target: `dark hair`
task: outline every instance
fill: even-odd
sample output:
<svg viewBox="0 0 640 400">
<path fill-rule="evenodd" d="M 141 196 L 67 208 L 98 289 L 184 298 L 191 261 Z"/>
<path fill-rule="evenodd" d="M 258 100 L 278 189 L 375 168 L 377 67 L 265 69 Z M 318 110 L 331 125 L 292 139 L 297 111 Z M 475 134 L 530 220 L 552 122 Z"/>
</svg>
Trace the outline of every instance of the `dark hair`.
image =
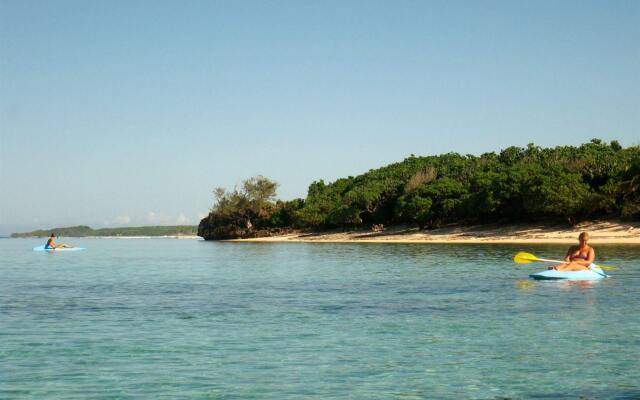
<svg viewBox="0 0 640 400">
<path fill-rule="evenodd" d="M 51 233 L 51 236 L 49 237 L 55 237 L 55 233 Z"/>
</svg>

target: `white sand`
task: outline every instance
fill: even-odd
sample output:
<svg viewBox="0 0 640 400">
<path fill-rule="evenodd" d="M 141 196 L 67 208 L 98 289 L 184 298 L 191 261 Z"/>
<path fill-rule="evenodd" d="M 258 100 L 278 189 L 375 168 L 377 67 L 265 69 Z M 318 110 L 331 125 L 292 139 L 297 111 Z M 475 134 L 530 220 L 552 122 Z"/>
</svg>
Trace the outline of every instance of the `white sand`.
<svg viewBox="0 0 640 400">
<path fill-rule="evenodd" d="M 591 238 L 590 244 L 640 244 L 640 223 L 636 222 L 594 221 L 582 223 L 572 227 L 527 224 L 515 225 L 475 226 L 465 227 L 457 226 L 425 231 L 420 231 L 416 228 L 391 228 L 381 232 L 363 231 L 341 232 L 333 231 L 317 233 L 306 233 L 302 232 L 280 236 L 248 239 L 238 239 L 233 241 L 248 242 L 311 242 L 334 243 L 540 243 L 577 244 L 577 238 L 580 232 L 589 231 Z"/>
</svg>

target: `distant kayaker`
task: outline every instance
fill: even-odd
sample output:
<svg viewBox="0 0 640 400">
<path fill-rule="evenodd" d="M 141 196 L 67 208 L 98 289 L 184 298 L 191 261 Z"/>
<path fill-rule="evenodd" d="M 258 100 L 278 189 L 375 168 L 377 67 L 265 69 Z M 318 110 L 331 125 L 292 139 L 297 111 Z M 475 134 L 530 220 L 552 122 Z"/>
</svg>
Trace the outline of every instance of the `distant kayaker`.
<svg viewBox="0 0 640 400">
<path fill-rule="evenodd" d="M 582 232 L 579 236 L 579 245 L 570 247 L 565 256 L 565 263 L 550 267 L 550 269 L 554 269 L 560 271 L 573 271 L 588 270 L 590 266 L 595 260 L 595 251 L 592 247 L 588 245 L 589 235 L 587 232 Z"/>
<path fill-rule="evenodd" d="M 56 244 L 55 241 L 55 237 L 56 237 L 54 233 L 52 233 L 45 246 L 45 249 L 65 248 L 70 248 L 74 247 L 66 244 Z"/>
</svg>

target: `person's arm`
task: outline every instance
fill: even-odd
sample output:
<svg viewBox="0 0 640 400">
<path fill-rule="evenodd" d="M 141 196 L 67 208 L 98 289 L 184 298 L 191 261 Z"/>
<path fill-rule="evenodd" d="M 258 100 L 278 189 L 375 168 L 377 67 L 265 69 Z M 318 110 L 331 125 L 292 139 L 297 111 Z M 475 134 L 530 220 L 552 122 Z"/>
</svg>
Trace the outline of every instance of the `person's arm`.
<svg viewBox="0 0 640 400">
<path fill-rule="evenodd" d="M 595 260 L 595 250 L 592 248 L 590 248 L 587 260 L 585 262 L 587 267 L 589 267 Z"/>
<path fill-rule="evenodd" d="M 574 251 L 574 247 L 572 245 L 568 250 L 565 256 L 564 260 L 566 263 L 570 263 L 572 261 L 571 258 L 572 255 Z"/>
</svg>

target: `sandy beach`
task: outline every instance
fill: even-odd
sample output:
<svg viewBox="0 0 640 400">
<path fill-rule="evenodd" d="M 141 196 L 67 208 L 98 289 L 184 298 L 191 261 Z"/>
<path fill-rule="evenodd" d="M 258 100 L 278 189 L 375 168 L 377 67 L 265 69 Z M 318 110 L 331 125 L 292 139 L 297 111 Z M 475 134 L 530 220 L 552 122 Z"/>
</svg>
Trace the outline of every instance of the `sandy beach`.
<svg viewBox="0 0 640 400">
<path fill-rule="evenodd" d="M 359 231 L 343 232 L 333 231 L 314 233 L 299 232 L 286 235 L 269 237 L 232 240 L 239 242 L 310 242 L 333 243 L 491 243 L 549 243 L 566 244 L 577 243 L 577 238 L 580 232 L 587 231 L 591 234 L 591 244 L 640 244 L 640 223 L 634 222 L 595 221 L 582 223 L 572 227 L 566 226 L 541 225 L 530 224 L 467 226 L 457 226 L 425 231 L 421 231 L 417 228 L 393 227 L 380 232 L 366 231 Z"/>
</svg>

